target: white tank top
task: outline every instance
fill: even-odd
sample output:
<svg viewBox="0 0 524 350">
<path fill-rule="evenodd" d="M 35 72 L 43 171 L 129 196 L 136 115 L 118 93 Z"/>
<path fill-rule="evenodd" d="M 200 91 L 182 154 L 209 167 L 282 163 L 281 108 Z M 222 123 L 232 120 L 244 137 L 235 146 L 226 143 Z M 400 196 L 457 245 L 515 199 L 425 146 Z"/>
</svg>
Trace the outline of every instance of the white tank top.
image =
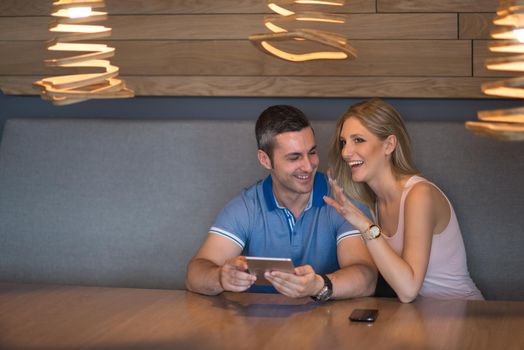
<svg viewBox="0 0 524 350">
<path fill-rule="evenodd" d="M 470 277 L 467 266 L 465 249 L 459 225 L 453 207 L 443 192 L 434 184 L 419 176 L 412 176 L 406 183 L 403 190 L 400 203 L 398 224 L 396 233 L 390 237 L 383 235 L 386 241 L 399 256 L 402 255 L 404 235 L 404 204 L 406 196 L 415 184 L 423 181 L 432 185 L 440 191 L 446 199 L 450 207 L 450 220 L 446 228 L 439 234 L 433 235 L 428 268 L 421 288 L 418 294 L 424 297 L 431 297 L 441 299 L 475 299 L 480 300 L 484 299 L 482 295 Z"/>
</svg>

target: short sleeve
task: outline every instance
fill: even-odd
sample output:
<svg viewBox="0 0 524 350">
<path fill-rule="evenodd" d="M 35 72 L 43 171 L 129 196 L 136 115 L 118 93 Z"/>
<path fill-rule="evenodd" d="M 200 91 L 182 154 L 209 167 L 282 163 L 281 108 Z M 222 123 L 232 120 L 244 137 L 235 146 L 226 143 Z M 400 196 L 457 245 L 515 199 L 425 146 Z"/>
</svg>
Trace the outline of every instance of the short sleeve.
<svg viewBox="0 0 524 350">
<path fill-rule="evenodd" d="M 337 222 L 337 245 L 344 239 L 350 237 L 360 236 L 361 234 L 358 229 L 357 229 L 351 224 L 347 221 L 335 211 L 336 217 L 335 222 Z M 363 212 L 368 218 L 371 218 L 371 214 L 369 208 L 361 202 L 352 199 L 352 203 L 357 206 L 357 208 Z"/>
<path fill-rule="evenodd" d="M 243 195 L 239 195 L 228 203 L 226 205 L 219 213 L 209 230 L 210 233 L 219 234 L 231 240 L 242 248 L 243 250 L 248 240 L 249 226 L 249 210 L 247 204 Z"/>
</svg>

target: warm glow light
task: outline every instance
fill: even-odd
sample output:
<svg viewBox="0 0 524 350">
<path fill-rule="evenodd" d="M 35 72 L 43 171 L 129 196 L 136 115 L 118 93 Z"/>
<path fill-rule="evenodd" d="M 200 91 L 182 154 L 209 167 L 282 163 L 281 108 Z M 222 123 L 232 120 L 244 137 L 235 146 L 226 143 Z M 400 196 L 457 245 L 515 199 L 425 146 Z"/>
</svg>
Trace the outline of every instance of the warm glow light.
<svg viewBox="0 0 524 350">
<path fill-rule="evenodd" d="M 491 31 L 491 37 L 498 40 L 491 41 L 488 49 L 492 52 L 519 54 L 505 57 L 490 57 L 485 62 L 487 69 L 501 71 L 517 71 L 524 72 L 524 24 L 524 0 L 500 0 L 500 4 L 497 10 L 497 15 L 492 21 L 498 28 Z M 524 107 L 500 110 L 484 111 L 478 112 L 478 117 L 481 121 L 475 122 L 471 121 L 465 123 L 466 128 L 477 134 L 507 141 L 524 141 Z M 524 77 L 519 77 L 487 83 L 482 84 L 482 92 L 487 95 L 511 98 L 524 98 Z"/>
<path fill-rule="evenodd" d="M 319 22 L 328 24 L 340 24 L 345 23 L 346 16 L 327 13 L 309 10 L 299 10 L 300 5 L 295 9 L 296 6 L 291 9 L 287 6 L 297 4 L 314 5 L 343 6 L 345 0 L 267 0 L 268 7 L 280 16 L 264 16 L 264 24 L 272 33 L 256 34 L 250 35 L 249 40 L 258 48 L 267 54 L 289 61 L 298 62 L 313 60 L 334 60 L 351 59 L 356 57 L 356 50 L 348 44 L 346 38 L 339 34 L 318 29 L 303 28 L 297 23 L 310 22 Z M 287 51 L 282 48 L 275 47 L 271 42 L 278 41 L 292 41 L 302 41 L 304 50 L 311 52 L 295 53 Z M 323 45 L 335 50 L 336 51 L 313 51 L 312 45 L 307 46 L 307 41 Z M 290 24 L 294 28 L 289 28 Z"/>
<path fill-rule="evenodd" d="M 501 62 L 497 63 L 492 63 L 486 64 L 486 66 L 489 70 L 506 71 L 515 71 L 524 72 L 524 63 L 522 62 Z"/>
<path fill-rule="evenodd" d="M 522 98 L 524 90 L 524 89 L 519 88 L 503 87 L 498 87 L 494 88 L 483 88 L 483 92 L 488 95 L 516 98 Z"/>
<path fill-rule="evenodd" d="M 493 82 L 489 82 L 482 84 L 482 90 L 485 94 L 504 97 L 519 98 L 524 98 L 524 78 L 520 77 L 518 78 L 514 78 Z"/>
<path fill-rule="evenodd" d="M 516 123 L 524 123 L 524 107 L 518 107 L 520 108 L 504 109 L 500 110 L 482 111 L 478 111 L 478 118 L 483 121 L 497 122 Z"/>
<path fill-rule="evenodd" d="M 345 2 L 341 1 L 337 1 L 339 2 L 333 1 L 313 0 L 296 0 L 295 2 L 299 4 L 313 4 L 324 5 L 339 6 L 343 6 Z"/>
<path fill-rule="evenodd" d="M 477 134 L 485 136 L 489 136 L 502 141 L 524 141 L 524 127 L 522 124 L 512 123 L 497 123 L 479 122 L 469 121 L 465 123 L 466 128 Z"/>
<path fill-rule="evenodd" d="M 486 60 L 486 67 L 491 70 L 495 70 L 518 71 L 524 71 L 524 55 L 516 55 L 518 56 L 491 58 Z"/>
<path fill-rule="evenodd" d="M 497 14 L 499 15 L 494 18 L 493 22 L 495 25 L 504 26 L 517 26 L 521 23 L 523 23 L 524 18 L 524 14 L 522 10 L 520 10 L 516 12 L 500 12 Z"/>
<path fill-rule="evenodd" d="M 268 6 L 271 10 L 280 15 L 285 16 L 290 16 L 295 14 L 294 12 L 286 9 L 275 4 L 271 3 L 272 4 L 268 4 Z"/>
<path fill-rule="evenodd" d="M 41 97 L 57 105 L 66 105 L 92 99 L 127 98 L 135 96 L 133 91 L 127 88 L 122 80 L 118 78 L 119 68 L 111 64 L 108 59 L 114 56 L 115 49 L 103 44 L 98 44 L 91 41 L 83 41 L 108 37 L 111 33 L 111 28 L 100 25 L 85 24 L 107 20 L 107 13 L 91 10 L 105 7 L 105 2 L 101 0 L 59 0 L 54 2 L 52 15 L 54 19 L 48 30 L 56 36 L 47 42 L 47 49 L 53 52 L 64 52 L 55 58 L 46 59 L 45 64 L 49 67 L 57 67 L 74 69 L 74 74 L 46 77 L 34 82 L 33 85 L 40 90 Z"/>
<path fill-rule="evenodd" d="M 297 4 L 316 5 L 340 6 L 344 5 L 345 0 L 334 0 L 330 1 L 322 0 L 270 0 L 272 1 L 268 1 L 268 7 L 272 8 L 272 7 L 276 1 L 277 2 L 283 5 Z"/>
<path fill-rule="evenodd" d="M 290 61 L 297 62 L 301 62 L 310 60 L 321 59 L 344 59 L 348 57 L 347 53 L 341 52 L 332 52 L 328 51 L 322 52 L 317 52 L 302 54 L 295 54 L 286 52 L 279 49 L 275 47 L 266 41 L 262 41 L 261 44 L 265 50 L 278 57 L 283 58 Z"/>
<path fill-rule="evenodd" d="M 524 53 L 524 43 L 521 43 L 517 41 L 513 40 L 507 41 L 500 40 L 496 41 L 490 42 L 489 46 L 489 50 L 493 52 L 512 53 Z"/>
<path fill-rule="evenodd" d="M 517 39 L 516 34 L 513 29 L 508 29 L 506 28 L 502 30 L 493 31 L 491 34 L 492 38 L 496 39 L 500 39 L 513 40 Z"/>
<path fill-rule="evenodd" d="M 285 16 L 266 16 L 264 20 L 266 27 L 270 30 L 275 33 L 288 32 L 289 30 L 278 25 L 274 22 L 285 24 L 297 21 L 313 22 L 317 22 L 332 23 L 341 24 L 345 22 L 345 17 L 338 15 L 331 15 L 313 12 L 304 13 L 296 14 Z M 295 40 L 299 40 L 298 38 Z"/>
<path fill-rule="evenodd" d="M 85 25 L 58 24 L 54 27 L 50 28 L 50 32 L 73 33 L 99 33 L 110 32 L 111 29 L 103 26 Z"/>
<path fill-rule="evenodd" d="M 301 21 L 312 21 L 316 22 L 335 23 L 343 23 L 345 22 L 344 19 L 340 19 L 336 18 L 332 19 L 326 18 L 316 18 L 309 16 L 304 16 L 304 17 L 297 15 L 296 20 Z"/>
<path fill-rule="evenodd" d="M 513 32 L 515 34 L 516 38 L 520 43 L 524 43 L 524 28 L 517 28 L 519 29 L 514 29 Z"/>
<path fill-rule="evenodd" d="M 312 60 L 335 60 L 347 59 L 351 57 L 356 57 L 356 53 L 354 48 L 347 44 L 345 38 L 338 35 L 327 35 L 322 32 L 305 29 L 291 32 L 264 34 L 256 34 L 249 37 L 251 42 L 264 52 L 285 60 L 293 62 L 300 62 Z M 274 46 L 271 42 L 283 42 L 294 39 L 295 40 L 307 41 L 332 48 L 338 51 L 317 51 L 301 53 L 296 53 L 285 51 Z"/>
<path fill-rule="evenodd" d="M 265 25 L 268 29 L 275 33 L 283 32 L 287 32 L 287 30 L 272 23 L 270 22 L 265 23 Z"/>
<path fill-rule="evenodd" d="M 68 11 L 69 18 L 83 18 L 87 17 L 91 15 L 92 9 L 91 7 L 71 7 L 73 8 L 69 8 Z"/>
</svg>

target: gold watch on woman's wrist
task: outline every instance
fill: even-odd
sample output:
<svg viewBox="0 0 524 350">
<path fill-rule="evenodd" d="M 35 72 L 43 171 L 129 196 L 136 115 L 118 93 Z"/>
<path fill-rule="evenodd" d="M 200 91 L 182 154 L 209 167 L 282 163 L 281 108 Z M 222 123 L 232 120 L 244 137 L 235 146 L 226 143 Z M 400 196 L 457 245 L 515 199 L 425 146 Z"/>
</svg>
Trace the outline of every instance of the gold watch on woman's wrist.
<svg viewBox="0 0 524 350">
<path fill-rule="evenodd" d="M 362 235 L 363 239 L 368 241 L 373 240 L 377 238 L 381 235 L 381 231 L 380 227 L 374 224 L 373 224 L 369 226 L 369 227 Z"/>
</svg>

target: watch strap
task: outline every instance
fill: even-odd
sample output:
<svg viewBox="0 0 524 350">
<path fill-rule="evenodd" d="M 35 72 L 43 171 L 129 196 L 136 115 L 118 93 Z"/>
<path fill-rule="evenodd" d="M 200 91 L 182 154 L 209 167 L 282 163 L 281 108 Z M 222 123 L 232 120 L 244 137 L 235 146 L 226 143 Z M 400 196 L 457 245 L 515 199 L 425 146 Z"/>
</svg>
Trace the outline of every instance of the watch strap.
<svg viewBox="0 0 524 350">
<path fill-rule="evenodd" d="M 332 282 L 326 274 L 320 274 L 320 275 L 324 281 L 324 285 L 320 291 L 316 296 L 311 296 L 312 299 L 316 301 L 326 301 L 332 296 L 333 290 Z"/>
</svg>

